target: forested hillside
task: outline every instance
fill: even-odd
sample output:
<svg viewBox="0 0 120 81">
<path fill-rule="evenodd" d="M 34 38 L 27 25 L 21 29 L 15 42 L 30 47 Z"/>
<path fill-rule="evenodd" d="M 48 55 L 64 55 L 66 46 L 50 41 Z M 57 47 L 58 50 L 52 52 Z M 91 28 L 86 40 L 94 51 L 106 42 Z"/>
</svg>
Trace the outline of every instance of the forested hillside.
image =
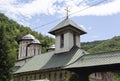
<svg viewBox="0 0 120 81">
<path fill-rule="evenodd" d="M 9 40 L 11 44 L 13 47 L 11 47 L 12 52 L 13 50 L 13 55 L 10 55 L 16 59 L 16 57 L 18 50 L 18 42 L 24 35 L 29 34 L 29 33 L 33 35 L 38 39 L 40 40 L 40 41 L 43 45 L 42 52 L 46 52 L 46 50 L 50 45 L 54 44 L 54 39 L 48 36 L 45 36 L 41 34 L 31 30 L 29 27 L 24 27 L 26 26 L 21 25 L 5 16 L 4 14 L 0 13 L 0 27 L 4 27 L 6 30 L 6 34 L 8 38 L 8 39 L 5 40 Z"/>
<path fill-rule="evenodd" d="M 0 72 L 0 81 L 9 81 L 10 79 L 10 67 L 11 69 L 14 65 L 15 60 L 16 62 L 18 51 L 18 42 L 23 36 L 27 34 L 31 34 L 35 36 L 39 41 L 40 39 L 41 44 L 43 44 L 42 51 L 42 52 L 46 52 L 46 50 L 50 45 L 54 44 L 54 39 L 48 36 L 45 36 L 41 34 L 31 30 L 29 27 L 24 27 L 26 26 L 21 25 L 5 16 L 4 14 L 0 13 L 0 67 L 1 65 Z"/>
<path fill-rule="evenodd" d="M 81 47 L 90 53 L 98 53 L 102 52 L 113 51 L 120 50 L 120 36 L 116 36 L 112 38 L 107 40 L 100 41 L 86 42 L 82 43 L 81 46 Z"/>
</svg>

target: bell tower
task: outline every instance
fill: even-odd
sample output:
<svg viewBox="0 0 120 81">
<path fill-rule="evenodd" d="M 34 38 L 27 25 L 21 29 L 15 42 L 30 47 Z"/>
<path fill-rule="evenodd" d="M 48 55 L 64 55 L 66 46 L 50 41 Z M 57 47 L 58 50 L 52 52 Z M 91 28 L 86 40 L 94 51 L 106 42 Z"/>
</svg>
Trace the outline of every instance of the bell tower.
<svg viewBox="0 0 120 81">
<path fill-rule="evenodd" d="M 33 36 L 34 35 L 28 34 L 24 36 L 23 36 L 21 40 L 19 42 L 19 50 L 17 62 L 16 61 L 15 66 L 17 66 L 21 67 L 22 66 L 34 56 L 40 54 L 41 54 L 41 45 L 40 41 Z"/>
<path fill-rule="evenodd" d="M 49 33 L 55 35 L 55 39 L 56 37 L 55 42 L 55 52 L 57 53 L 66 52 L 70 50 L 73 46 L 77 46 L 80 47 L 80 35 L 86 34 L 86 32 L 80 27 L 69 18 L 68 17 L 67 15 L 66 19 L 65 19 L 60 23 L 52 29 L 49 31 Z"/>
</svg>

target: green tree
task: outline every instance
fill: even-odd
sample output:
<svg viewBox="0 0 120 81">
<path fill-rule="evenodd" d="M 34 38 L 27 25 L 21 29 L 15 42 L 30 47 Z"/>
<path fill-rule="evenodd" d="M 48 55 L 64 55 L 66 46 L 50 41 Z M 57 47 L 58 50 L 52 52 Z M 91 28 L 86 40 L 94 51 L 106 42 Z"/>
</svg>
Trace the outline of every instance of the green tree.
<svg viewBox="0 0 120 81">
<path fill-rule="evenodd" d="M 120 73 L 114 73 L 115 75 L 115 81 L 120 81 Z"/>
<path fill-rule="evenodd" d="M 11 73 L 10 75 L 10 70 L 12 66 L 13 66 L 11 60 L 10 62 L 9 54 L 13 53 L 11 52 L 13 51 L 9 49 L 11 49 L 11 45 L 9 41 L 8 42 L 8 37 L 7 37 L 5 28 L 6 27 L 2 26 L 0 28 L 0 81 L 10 81 Z"/>
<path fill-rule="evenodd" d="M 68 75 L 66 79 L 66 81 L 79 81 L 78 78 L 78 76 L 74 73 L 69 75 Z"/>
</svg>

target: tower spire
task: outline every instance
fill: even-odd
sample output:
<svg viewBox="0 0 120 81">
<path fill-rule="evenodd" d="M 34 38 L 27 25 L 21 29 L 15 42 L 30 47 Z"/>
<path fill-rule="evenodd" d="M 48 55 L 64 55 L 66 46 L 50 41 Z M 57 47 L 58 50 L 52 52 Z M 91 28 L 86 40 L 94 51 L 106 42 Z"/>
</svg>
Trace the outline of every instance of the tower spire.
<svg viewBox="0 0 120 81">
<path fill-rule="evenodd" d="M 70 17 L 69 16 L 70 9 L 69 11 L 68 7 L 67 6 L 65 10 L 66 12 L 66 18 Z"/>
</svg>

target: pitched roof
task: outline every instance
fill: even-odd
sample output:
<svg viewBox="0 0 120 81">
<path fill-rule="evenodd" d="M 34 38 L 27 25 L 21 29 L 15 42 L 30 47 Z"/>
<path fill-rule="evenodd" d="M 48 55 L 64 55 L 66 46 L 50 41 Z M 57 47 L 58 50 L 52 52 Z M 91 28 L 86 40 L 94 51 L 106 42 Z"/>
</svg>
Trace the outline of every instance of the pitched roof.
<svg viewBox="0 0 120 81">
<path fill-rule="evenodd" d="M 116 64 L 120 63 L 120 51 L 108 52 L 97 54 L 87 54 L 87 52 L 77 47 L 73 47 L 69 52 L 62 53 L 60 54 L 56 54 L 53 52 L 49 52 L 44 54 L 38 55 L 34 57 L 29 61 L 22 67 L 17 71 L 16 70 L 15 74 L 18 73 L 33 71 L 40 70 L 44 70 L 54 68 L 60 68 L 64 69 L 73 68 L 77 68 L 88 67 L 93 66 L 91 67 L 103 65 Z"/>
<path fill-rule="evenodd" d="M 61 23 L 60 23 L 54 27 L 54 28 L 49 31 L 49 33 L 53 34 L 54 35 L 56 30 L 58 30 L 66 27 L 67 26 L 71 26 L 77 29 L 83 34 L 87 33 L 86 32 L 74 22 L 69 18 L 64 19 Z"/>
<path fill-rule="evenodd" d="M 43 54 L 35 56 L 22 67 L 17 71 L 14 73 L 19 73 L 33 71 L 46 69 L 55 68 L 62 67 L 70 64 L 74 62 L 84 54 L 87 53 L 85 51 L 77 47 L 73 47 L 69 52 L 67 52 L 59 54 L 55 54 L 54 52 L 50 52 Z"/>
<path fill-rule="evenodd" d="M 115 64 L 120 63 L 120 51 L 116 51 L 112 52 L 108 52 L 97 54 L 88 54 L 84 55 L 78 60 L 72 64 L 68 66 L 63 67 L 66 68 L 77 68 L 80 67 L 78 68 L 85 67 L 93 66 L 91 67 L 96 66 L 104 65 Z"/>
</svg>

